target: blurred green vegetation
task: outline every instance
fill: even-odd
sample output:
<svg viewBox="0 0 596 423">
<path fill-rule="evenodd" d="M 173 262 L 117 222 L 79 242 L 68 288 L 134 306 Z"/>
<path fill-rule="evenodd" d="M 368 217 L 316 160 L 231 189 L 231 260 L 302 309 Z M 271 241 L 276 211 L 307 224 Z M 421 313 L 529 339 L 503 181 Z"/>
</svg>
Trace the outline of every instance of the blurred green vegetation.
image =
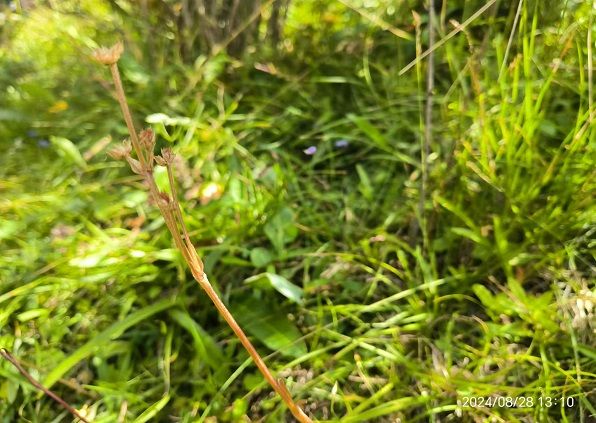
<svg viewBox="0 0 596 423">
<path fill-rule="evenodd" d="M 592 65 L 594 9 L 590 1 L 498 2 L 435 50 L 433 122 L 425 197 L 421 198 L 426 59 L 402 75 L 398 72 L 428 48 L 430 14 L 421 0 L 246 1 L 232 20 L 234 1 L 204 2 L 215 8 L 207 18 L 192 8 L 203 1 L 66 0 L 13 2 L 0 6 L 0 344 L 11 352 L 38 379 L 96 422 L 198 421 L 285 421 L 287 414 L 231 332 L 193 280 L 138 179 L 122 164 L 109 160 L 104 152 L 127 134 L 112 91 L 108 72 L 89 58 L 93 48 L 123 39 L 127 48 L 120 65 L 136 123 L 155 128 L 160 146 L 171 145 L 180 157 L 176 165 L 185 215 L 212 282 L 275 371 L 286 379 L 291 392 L 315 419 L 338 421 L 454 421 L 587 422 L 595 415 L 596 363 L 594 304 L 595 142 Z M 8 362 L 0 363 L 0 421 L 69 422 L 72 417 L 29 385 Z M 486 1 L 437 1 L 436 39 L 441 40 L 482 7 Z M 464 397 L 523 397 L 532 399 L 531 407 L 461 407 Z M 568 398 L 568 405 L 547 405 L 546 398 Z M 167 176 L 156 169 L 157 180 L 165 184 Z"/>
</svg>

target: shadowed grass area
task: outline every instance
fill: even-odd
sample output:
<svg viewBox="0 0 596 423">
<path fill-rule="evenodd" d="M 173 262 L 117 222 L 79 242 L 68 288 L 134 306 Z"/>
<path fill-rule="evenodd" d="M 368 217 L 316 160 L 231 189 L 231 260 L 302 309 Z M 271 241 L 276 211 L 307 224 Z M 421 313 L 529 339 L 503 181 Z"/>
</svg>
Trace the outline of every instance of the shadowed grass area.
<svg viewBox="0 0 596 423">
<path fill-rule="evenodd" d="M 180 57 L 179 34 L 152 15 L 135 14 L 127 3 L 90 0 L 4 13 L 5 24 L 0 33 L 0 346 L 10 351 L 30 373 L 93 421 L 291 421 L 283 403 L 273 395 L 242 347 L 193 280 L 156 209 L 148 201 L 141 179 L 106 157 L 105 151 L 127 135 L 111 93 L 109 75 L 90 61 L 91 49 L 123 37 L 127 49 L 120 64 L 135 120 L 158 133 L 157 145 L 174 148 L 180 201 L 192 239 L 203 258 L 211 282 L 274 372 L 285 379 L 292 395 L 313 419 L 324 421 L 455 421 L 588 422 L 593 418 L 596 383 L 594 252 L 595 136 L 592 73 L 594 11 L 589 2 L 499 2 L 474 18 L 485 2 L 437 2 L 430 154 L 423 153 L 427 60 L 423 58 L 401 76 L 400 71 L 429 48 L 428 11 L 421 2 L 289 2 L 282 39 L 276 49 L 264 41 L 267 30 L 261 23 L 261 44 L 238 57 L 204 51 L 190 62 Z M 0 363 L 0 421 L 68 422 L 71 416 L 31 387 L 8 362 Z M 167 173 L 155 168 L 159 188 L 167 187 Z M 423 171 L 428 181 L 421 200 Z"/>
</svg>

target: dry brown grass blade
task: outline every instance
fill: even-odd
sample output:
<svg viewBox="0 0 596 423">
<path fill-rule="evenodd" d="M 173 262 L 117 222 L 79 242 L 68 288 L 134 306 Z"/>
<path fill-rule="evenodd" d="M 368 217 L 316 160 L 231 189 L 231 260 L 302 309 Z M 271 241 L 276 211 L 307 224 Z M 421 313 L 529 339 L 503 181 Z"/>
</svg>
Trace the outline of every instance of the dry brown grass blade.
<svg viewBox="0 0 596 423">
<path fill-rule="evenodd" d="M 50 390 L 46 388 L 28 373 L 14 356 L 7 350 L 3 348 L 0 348 L 0 355 L 14 366 L 19 372 L 22 375 L 27 379 L 30 384 L 58 403 L 75 417 L 85 423 L 89 423 L 91 422 L 81 415 L 76 409 L 69 405 L 66 401 Z"/>
<path fill-rule="evenodd" d="M 407 65 L 399 71 L 398 75 L 400 76 L 406 73 L 410 69 L 437 49 L 443 45 L 450 39 L 457 34 L 462 31 L 470 24 L 492 6 L 496 3 L 497 0 L 491 0 L 483 6 L 460 25 L 453 30 L 427 50 L 425 52 L 418 56 Z"/>
</svg>

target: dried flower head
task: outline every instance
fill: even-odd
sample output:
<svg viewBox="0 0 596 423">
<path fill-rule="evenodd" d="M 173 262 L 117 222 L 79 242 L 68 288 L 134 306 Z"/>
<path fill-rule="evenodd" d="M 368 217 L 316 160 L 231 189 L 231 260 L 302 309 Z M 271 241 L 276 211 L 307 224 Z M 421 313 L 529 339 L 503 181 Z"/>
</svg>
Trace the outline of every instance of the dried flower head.
<svg viewBox="0 0 596 423">
<path fill-rule="evenodd" d="M 159 155 L 154 157 L 156 163 L 161 166 L 166 166 L 167 164 L 163 158 L 163 157 L 159 156 Z"/>
<path fill-rule="evenodd" d="M 111 47 L 101 47 L 94 51 L 93 58 L 98 62 L 105 65 L 110 65 L 114 64 L 119 60 L 122 53 L 124 49 L 122 42 L 119 42 Z"/>
<path fill-rule="evenodd" d="M 126 159 L 130 166 L 133 172 L 140 175 L 144 173 L 144 170 L 142 165 L 139 161 L 135 159 L 130 156 L 127 156 Z"/>
<path fill-rule="evenodd" d="M 164 192 L 159 192 L 159 194 L 157 198 L 158 205 L 163 208 L 167 208 L 170 203 L 170 198 L 168 194 Z"/>
<path fill-rule="evenodd" d="M 155 145 L 155 134 L 152 129 L 148 128 L 140 132 L 138 136 L 139 137 L 139 141 L 142 147 L 146 148 L 149 151 L 153 151 L 153 149 Z"/>
<path fill-rule="evenodd" d="M 170 164 L 174 161 L 175 157 L 175 155 L 171 149 L 171 148 L 167 147 L 169 148 L 163 148 L 161 151 L 162 154 L 161 155 L 166 164 Z"/>
<path fill-rule="evenodd" d="M 108 151 L 107 154 L 114 159 L 119 160 L 123 159 L 129 156 L 131 151 L 131 144 L 129 140 L 125 140 L 122 144 L 115 147 Z"/>
</svg>

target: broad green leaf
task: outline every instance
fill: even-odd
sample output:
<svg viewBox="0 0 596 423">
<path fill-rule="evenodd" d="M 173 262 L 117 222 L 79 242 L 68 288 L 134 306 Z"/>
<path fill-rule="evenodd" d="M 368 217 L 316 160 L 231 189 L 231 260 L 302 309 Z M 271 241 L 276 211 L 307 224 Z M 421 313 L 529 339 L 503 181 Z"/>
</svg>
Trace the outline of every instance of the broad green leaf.
<svg viewBox="0 0 596 423">
<path fill-rule="evenodd" d="M 199 357 L 213 369 L 216 369 L 222 364 L 216 359 L 221 356 L 221 351 L 215 342 L 207 332 L 186 312 L 178 309 L 173 309 L 169 313 L 174 320 L 190 333 L 193 338 L 195 348 Z"/>
<path fill-rule="evenodd" d="M 177 260 L 179 256 L 179 250 L 171 248 L 167 248 L 169 249 L 164 249 L 155 251 L 150 253 L 151 257 L 155 260 L 160 260 L 172 262 Z"/>
<path fill-rule="evenodd" d="M 17 396 L 20 385 L 20 382 L 11 378 L 4 381 L 0 386 L 0 399 L 6 400 L 9 404 L 13 404 Z"/>
<path fill-rule="evenodd" d="M 302 303 L 303 289 L 281 276 L 276 274 L 267 272 L 246 279 L 247 284 L 262 281 L 264 281 L 287 298 L 297 303 Z"/>
<path fill-rule="evenodd" d="M 8 381 L 9 385 L 8 386 L 8 393 L 7 398 L 10 404 L 13 404 L 17 396 L 20 386 L 20 384 L 16 382 L 12 381 Z"/>
<path fill-rule="evenodd" d="M 264 228 L 264 232 L 278 252 L 283 251 L 285 245 L 295 239 L 298 233 L 298 231 L 294 223 L 294 213 L 290 208 L 284 207 L 277 213 L 273 217 L 269 219 Z"/>
<path fill-rule="evenodd" d="M 273 351 L 278 351 L 284 355 L 297 358 L 307 353 L 306 345 L 304 340 L 300 339 L 302 335 L 299 331 L 287 318 L 283 313 L 272 304 L 265 304 L 261 301 L 254 299 L 248 299 L 241 303 L 236 304 L 232 308 L 233 314 L 240 323 L 244 330 L 255 337 Z"/>
<path fill-rule="evenodd" d="M 86 166 L 86 162 L 83 158 L 75 144 L 71 141 L 63 137 L 51 136 L 50 139 L 51 142 L 55 148 L 57 153 L 62 157 L 74 163 L 83 168 L 87 167 Z"/>
<path fill-rule="evenodd" d="M 266 266 L 274 260 L 274 256 L 267 248 L 258 247 L 251 250 L 250 254 L 250 258 L 253 265 L 258 268 Z"/>
<path fill-rule="evenodd" d="M 112 340 L 117 338 L 123 334 L 126 330 L 153 315 L 175 305 L 175 301 L 169 299 L 163 300 L 139 310 L 129 315 L 124 319 L 113 324 L 93 338 L 59 363 L 46 377 L 42 384 L 49 389 L 73 367 L 80 361 L 90 356 Z"/>
</svg>

